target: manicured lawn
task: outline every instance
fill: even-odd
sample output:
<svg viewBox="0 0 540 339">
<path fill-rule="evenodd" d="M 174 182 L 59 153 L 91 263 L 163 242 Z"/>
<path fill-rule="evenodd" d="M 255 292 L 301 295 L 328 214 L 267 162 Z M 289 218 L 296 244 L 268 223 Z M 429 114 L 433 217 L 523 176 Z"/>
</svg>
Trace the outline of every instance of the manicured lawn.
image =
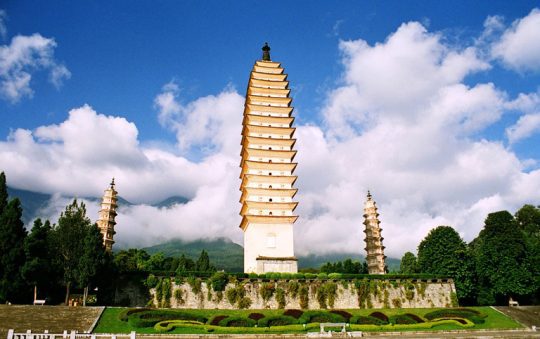
<svg viewBox="0 0 540 339">
<path fill-rule="evenodd" d="M 167 332 L 160 332 L 152 327 L 133 327 L 126 321 L 121 321 L 119 317 L 126 308 L 107 307 L 103 313 L 93 333 L 128 333 L 132 331 L 143 334 L 158 333 L 180 334 L 237 333 L 301 333 L 318 331 L 318 323 L 307 324 L 305 328 L 303 324 L 294 324 L 282 326 L 262 327 L 224 327 L 194 322 L 185 325 L 181 320 Z M 353 325 L 347 330 L 374 331 L 405 331 L 444 330 L 506 329 L 521 328 L 522 326 L 508 317 L 489 307 L 470 307 L 486 315 L 484 323 L 478 324 L 460 325 L 452 321 L 441 321 L 432 323 L 430 328 L 423 328 L 422 324 L 400 325 Z M 226 315 L 230 317 L 241 317 L 246 318 L 252 313 L 260 313 L 267 317 L 283 315 L 283 310 L 177 310 L 209 319 L 219 315 Z M 426 314 L 438 309 L 424 308 L 418 309 L 356 309 L 345 310 L 354 316 L 368 316 L 375 311 L 381 312 L 389 317 L 407 313 L 414 314 L 424 319 Z"/>
</svg>

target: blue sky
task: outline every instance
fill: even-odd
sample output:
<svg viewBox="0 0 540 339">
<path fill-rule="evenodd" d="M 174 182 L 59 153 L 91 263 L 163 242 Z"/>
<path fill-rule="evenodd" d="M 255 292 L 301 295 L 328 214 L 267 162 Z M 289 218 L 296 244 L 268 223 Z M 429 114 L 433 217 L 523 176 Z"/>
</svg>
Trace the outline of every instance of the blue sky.
<svg viewBox="0 0 540 339">
<path fill-rule="evenodd" d="M 249 74 L 264 42 L 269 41 L 273 59 L 282 62 L 290 78 L 298 132 L 299 218 L 296 237 L 300 251 L 313 250 L 297 239 L 304 238 L 328 251 L 343 247 L 354 249 L 361 240 L 362 202 L 369 187 L 380 205 L 382 221 L 396 237 L 385 236 L 394 255 L 413 249 L 430 228 L 442 222 L 455 226 L 467 241 L 477 235 L 487 212 L 504 208 L 513 211 L 524 203 L 540 204 L 536 189 L 540 175 L 540 101 L 539 97 L 540 63 L 538 1 L 360 1 L 262 1 L 9 1 L 0 2 L 0 118 L 0 169 L 6 171 L 11 186 L 65 196 L 99 196 L 112 175 L 117 177 L 119 193 L 138 204 L 119 215 L 120 221 L 133 224 L 145 237 L 118 236 L 125 245 L 144 244 L 164 239 L 148 230 L 155 219 L 175 236 L 194 239 L 210 232 L 240 241 L 237 170 L 242 103 Z M 175 195 L 189 197 L 192 203 L 165 211 L 144 205 Z M 46 212 L 54 218 L 65 201 L 59 198 Z M 331 235 L 333 226 L 344 228 L 343 234 Z M 325 238 L 335 239 L 329 246 Z"/>
</svg>

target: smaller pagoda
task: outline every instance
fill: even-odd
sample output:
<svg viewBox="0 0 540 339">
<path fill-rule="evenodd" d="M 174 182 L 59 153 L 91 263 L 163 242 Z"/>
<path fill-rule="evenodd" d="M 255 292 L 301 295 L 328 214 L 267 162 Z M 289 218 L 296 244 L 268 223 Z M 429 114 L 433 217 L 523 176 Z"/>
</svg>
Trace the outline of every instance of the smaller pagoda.
<svg viewBox="0 0 540 339">
<path fill-rule="evenodd" d="M 378 215 L 376 203 L 372 198 L 371 194 L 368 190 L 367 199 L 364 205 L 364 211 L 365 239 L 366 245 L 365 249 L 367 253 L 366 262 L 367 260 L 368 270 L 369 274 L 386 274 L 385 263 L 386 256 L 384 254 L 383 238 L 381 234 L 380 222 L 378 218 L 379 214 Z"/>
<path fill-rule="evenodd" d="M 118 193 L 115 189 L 114 177 L 110 183 L 110 187 L 104 191 L 104 193 L 101 204 L 101 208 L 99 212 L 99 218 L 97 224 L 103 236 L 104 245 L 107 252 L 112 252 L 112 247 L 114 243 L 113 237 L 115 233 L 114 226 L 116 225 L 115 218 L 117 214 L 116 212 L 117 204 L 117 193 Z"/>
</svg>

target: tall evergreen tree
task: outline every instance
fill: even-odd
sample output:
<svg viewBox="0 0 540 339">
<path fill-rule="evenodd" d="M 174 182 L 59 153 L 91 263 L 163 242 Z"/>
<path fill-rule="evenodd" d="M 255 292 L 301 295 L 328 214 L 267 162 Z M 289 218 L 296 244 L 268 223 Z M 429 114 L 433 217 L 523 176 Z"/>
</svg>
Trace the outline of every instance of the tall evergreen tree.
<svg viewBox="0 0 540 339">
<path fill-rule="evenodd" d="M 412 253 L 410 252 L 406 252 L 401 259 L 400 265 L 400 269 L 399 273 L 404 274 L 411 274 L 418 273 L 418 265 L 416 256 Z"/>
<path fill-rule="evenodd" d="M 79 261 L 84 256 L 84 240 L 88 230 L 92 224 L 90 220 L 86 215 L 86 209 L 84 203 L 79 204 L 76 199 L 65 209 L 61 215 L 56 226 L 54 227 L 52 239 L 56 253 L 55 257 L 56 263 L 62 271 L 62 282 L 66 289 L 65 300 L 65 304 L 68 304 L 71 287 L 79 281 L 80 267 Z"/>
<path fill-rule="evenodd" d="M 6 181 L 6 177 L 4 172 L 1 172 L 0 175 L 0 217 L 7 206 L 8 200 L 7 185 Z"/>
<path fill-rule="evenodd" d="M 500 211 L 488 215 L 485 221 L 485 225 L 478 237 L 474 242 L 474 253 L 476 261 L 476 270 L 478 275 L 480 287 L 478 300 L 480 304 L 506 304 L 509 297 L 516 297 L 530 294 L 534 289 L 534 285 L 527 255 L 526 242 L 524 237 L 512 215 L 506 211 Z"/>
<path fill-rule="evenodd" d="M 196 270 L 200 272 L 212 272 L 216 271 L 215 266 L 211 265 L 210 260 L 208 254 L 205 250 L 202 250 L 200 255 L 196 262 Z"/>
<path fill-rule="evenodd" d="M 47 219 L 44 224 L 39 218 L 34 221 L 30 234 L 26 238 L 24 244 L 24 251 L 26 259 L 24 266 L 22 268 L 22 275 L 28 284 L 34 287 L 34 297 L 38 297 L 38 289 L 41 288 L 45 292 L 49 289 L 51 281 L 53 281 L 54 273 L 52 263 L 52 259 L 49 242 L 50 238 L 51 226 Z M 41 297 L 46 297 L 43 293 Z"/>
<path fill-rule="evenodd" d="M 430 231 L 428 235 L 421 242 L 418 247 L 418 268 L 421 273 L 427 273 L 445 275 L 453 278 L 456 286 L 457 295 L 460 301 L 463 301 L 470 297 L 471 292 L 469 288 L 473 283 L 473 277 L 463 273 L 464 267 L 472 267 L 472 258 L 464 254 L 468 252 L 466 244 L 457 233 L 451 226 L 439 226 Z"/>
<path fill-rule="evenodd" d="M 91 284 L 96 282 L 96 280 L 101 268 L 104 268 L 105 262 L 105 248 L 103 244 L 103 237 L 97 225 L 93 224 L 86 229 L 85 236 L 83 240 L 83 252 L 79 262 L 78 273 L 78 282 L 80 287 L 84 288 L 83 302 L 83 306 L 86 306 L 86 301 Z"/>
<path fill-rule="evenodd" d="M 22 209 L 19 199 L 15 198 L 6 205 L 0 218 L 0 303 L 4 303 L 7 301 L 16 302 L 20 302 L 24 301 L 25 290 L 27 286 L 24 281 L 21 275 L 21 269 L 25 261 L 24 246 L 24 242 L 26 234 L 22 220 Z"/>
</svg>

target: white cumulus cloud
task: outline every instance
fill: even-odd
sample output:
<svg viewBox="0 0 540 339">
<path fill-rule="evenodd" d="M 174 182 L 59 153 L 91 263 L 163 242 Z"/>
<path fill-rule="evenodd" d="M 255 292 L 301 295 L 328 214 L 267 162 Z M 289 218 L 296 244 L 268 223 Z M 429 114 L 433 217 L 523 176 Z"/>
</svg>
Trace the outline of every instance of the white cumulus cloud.
<svg viewBox="0 0 540 339">
<path fill-rule="evenodd" d="M 57 45 L 54 39 L 46 38 L 37 33 L 30 36 L 18 35 L 14 37 L 9 45 L 0 45 L 0 96 L 15 104 L 23 98 L 33 96 L 33 91 L 31 87 L 31 81 L 33 72 L 41 70 L 45 70 L 50 72 L 49 81 L 58 88 L 65 79 L 69 79 L 71 74 L 67 68 L 63 65 L 58 63 L 54 58 L 54 50 Z"/>
<path fill-rule="evenodd" d="M 536 71 L 540 71 L 540 10 L 535 8 L 525 17 L 514 21 L 511 26 L 503 33 L 499 40 L 492 47 L 492 55 L 502 60 L 504 64 L 513 69 L 520 71 L 528 71 L 526 70 Z"/>
<path fill-rule="evenodd" d="M 506 131 L 507 136 L 510 143 L 514 143 L 524 139 L 540 131 L 540 113 L 535 113 L 533 114 L 528 114 L 521 116 L 517 122 L 513 125 L 507 128 Z"/>
</svg>

